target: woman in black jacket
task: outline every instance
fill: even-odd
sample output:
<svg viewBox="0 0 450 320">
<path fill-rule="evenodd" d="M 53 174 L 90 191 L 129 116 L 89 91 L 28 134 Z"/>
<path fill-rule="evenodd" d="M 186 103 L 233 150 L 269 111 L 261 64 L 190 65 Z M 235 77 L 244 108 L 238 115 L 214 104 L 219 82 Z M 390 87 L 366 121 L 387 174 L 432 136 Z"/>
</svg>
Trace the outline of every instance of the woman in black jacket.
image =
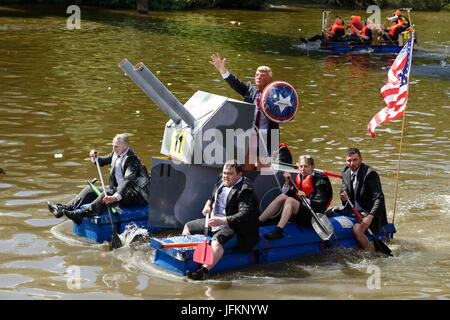
<svg viewBox="0 0 450 320">
<path fill-rule="evenodd" d="M 293 215 L 296 223 L 304 226 L 311 227 L 312 212 L 304 205 L 300 199 L 300 195 L 304 196 L 311 207 L 316 212 L 323 213 L 330 204 L 332 199 L 332 187 L 328 177 L 322 174 L 314 172 L 314 159 L 310 156 L 300 156 L 298 165 L 300 170 L 295 182 L 298 188 L 293 187 L 290 182 L 291 176 L 287 171 L 284 175 L 285 177 L 285 183 L 282 189 L 282 193 L 266 208 L 259 218 L 259 222 L 264 222 L 277 213 L 282 208 L 281 218 L 276 227 L 273 231 L 263 235 L 267 239 L 276 239 L 283 238 L 283 229 Z M 301 191 L 296 192 L 297 188 Z"/>
</svg>

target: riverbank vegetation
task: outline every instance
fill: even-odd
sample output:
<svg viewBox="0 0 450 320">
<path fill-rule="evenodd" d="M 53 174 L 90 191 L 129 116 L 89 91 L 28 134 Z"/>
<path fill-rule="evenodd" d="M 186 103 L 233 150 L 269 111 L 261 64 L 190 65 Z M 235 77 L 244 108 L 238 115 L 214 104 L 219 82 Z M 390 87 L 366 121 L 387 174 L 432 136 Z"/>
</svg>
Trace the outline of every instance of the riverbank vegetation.
<svg viewBox="0 0 450 320">
<path fill-rule="evenodd" d="M 433 10 L 450 9 L 449 0 L 307 0 L 224 0 L 2 0 L 2 4 L 68 4 L 89 5 L 93 6 L 115 8 L 136 9 L 136 5 L 137 1 L 146 2 L 148 10 L 182 10 L 198 8 L 226 8 L 249 9 L 259 9 L 268 8 L 272 5 L 288 5 L 318 7 L 335 8 L 354 8 L 363 9 L 370 5 L 377 5 L 382 8 L 397 8 L 408 7 L 414 10 Z"/>
</svg>

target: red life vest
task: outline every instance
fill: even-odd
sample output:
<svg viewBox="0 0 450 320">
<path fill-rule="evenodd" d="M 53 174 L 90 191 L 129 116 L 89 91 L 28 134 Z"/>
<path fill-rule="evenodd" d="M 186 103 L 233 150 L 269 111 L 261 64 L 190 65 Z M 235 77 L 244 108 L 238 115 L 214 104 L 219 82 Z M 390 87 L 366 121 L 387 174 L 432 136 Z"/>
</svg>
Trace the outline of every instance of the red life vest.
<svg viewBox="0 0 450 320">
<path fill-rule="evenodd" d="M 361 32 L 362 37 L 363 36 L 367 36 L 366 31 L 367 33 L 367 29 L 372 28 L 373 24 L 368 24 L 364 26 Z"/>
<path fill-rule="evenodd" d="M 403 24 L 405 24 L 406 21 L 400 20 L 398 20 L 398 22 L 390 28 L 389 33 L 389 34 L 392 38 L 395 34 L 396 29 L 400 28 Z"/>
<path fill-rule="evenodd" d="M 352 26 L 352 25 L 357 29 L 360 31 L 363 29 L 363 24 L 361 22 L 361 16 L 354 16 L 351 21 L 351 23 L 345 28 L 348 28 Z M 356 32 L 354 28 L 352 28 L 351 31 L 354 34 L 356 34 Z"/>
<path fill-rule="evenodd" d="M 343 20 L 337 19 L 336 20 L 334 24 L 333 24 L 331 29 L 330 32 L 334 32 L 338 29 L 346 30 L 344 29 L 346 28 L 342 25 L 337 24 L 337 22 L 341 21 Z M 334 34 L 330 34 L 327 36 L 331 37 L 334 37 Z"/>
<path fill-rule="evenodd" d="M 308 175 L 302 182 L 301 175 L 302 174 L 298 174 L 296 178 L 295 185 L 296 183 L 297 188 L 305 193 L 305 197 L 308 198 L 310 194 L 314 191 L 314 187 L 312 181 L 312 175 Z M 297 197 L 300 201 L 300 199 L 297 195 Z"/>
</svg>

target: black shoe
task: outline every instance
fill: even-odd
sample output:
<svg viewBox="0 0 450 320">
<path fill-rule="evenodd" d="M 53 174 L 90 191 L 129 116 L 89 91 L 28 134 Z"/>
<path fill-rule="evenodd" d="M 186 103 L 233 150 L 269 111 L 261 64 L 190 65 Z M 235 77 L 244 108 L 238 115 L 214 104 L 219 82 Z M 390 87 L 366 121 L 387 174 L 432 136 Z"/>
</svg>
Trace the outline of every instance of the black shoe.
<svg viewBox="0 0 450 320">
<path fill-rule="evenodd" d="M 264 238 L 270 240 L 276 239 L 280 239 L 284 237 L 283 234 L 283 229 L 278 227 L 276 227 L 273 231 L 263 235 Z"/>
<path fill-rule="evenodd" d="M 82 211 L 81 209 L 73 210 L 75 211 L 65 210 L 64 208 L 63 212 L 65 216 L 72 220 L 74 220 L 72 221 L 78 225 L 80 225 L 81 224 L 83 219 Z"/>
<path fill-rule="evenodd" d="M 308 43 L 309 41 L 303 37 L 300 37 L 300 40 L 304 43 Z"/>
<path fill-rule="evenodd" d="M 208 269 L 202 266 L 201 268 L 196 271 L 192 272 L 191 273 L 188 269 L 186 272 L 186 276 L 191 279 L 194 280 L 206 280 L 208 277 Z"/>
<path fill-rule="evenodd" d="M 54 214 L 55 217 L 58 218 L 62 217 L 64 214 L 63 209 L 64 211 L 64 206 L 60 204 L 55 204 L 47 200 L 47 203 L 49 211 Z"/>
</svg>

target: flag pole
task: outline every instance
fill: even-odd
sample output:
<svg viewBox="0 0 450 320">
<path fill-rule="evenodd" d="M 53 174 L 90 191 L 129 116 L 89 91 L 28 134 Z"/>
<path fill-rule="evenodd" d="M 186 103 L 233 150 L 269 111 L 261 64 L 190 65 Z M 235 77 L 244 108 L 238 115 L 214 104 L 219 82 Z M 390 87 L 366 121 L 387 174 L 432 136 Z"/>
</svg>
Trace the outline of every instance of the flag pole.
<svg viewBox="0 0 450 320">
<path fill-rule="evenodd" d="M 406 110 L 406 106 L 405 104 L 405 109 L 403 113 L 402 119 L 401 136 L 400 138 L 399 153 L 397 170 L 396 181 L 396 185 L 394 198 L 393 213 L 392 224 L 394 224 L 395 217 L 396 211 L 396 207 L 398 192 L 399 177 L 400 169 L 401 158 L 402 148 L 402 144 L 404 132 L 404 127 Z M 408 79 L 407 96 L 408 98 L 409 88 L 409 81 L 410 71 L 412 67 L 412 56 L 414 41 L 414 33 L 413 31 L 411 36 L 413 37 L 411 44 L 411 62 L 408 74 Z"/>
<path fill-rule="evenodd" d="M 400 167 L 402 148 L 403 135 L 404 129 L 405 118 L 406 108 L 405 110 L 402 117 L 402 124 L 400 141 L 399 152 L 398 162 L 396 178 L 396 185 L 394 198 L 393 213 L 392 224 L 394 224 L 395 217 L 396 211 L 396 207 L 398 191 L 399 177 Z"/>
</svg>

